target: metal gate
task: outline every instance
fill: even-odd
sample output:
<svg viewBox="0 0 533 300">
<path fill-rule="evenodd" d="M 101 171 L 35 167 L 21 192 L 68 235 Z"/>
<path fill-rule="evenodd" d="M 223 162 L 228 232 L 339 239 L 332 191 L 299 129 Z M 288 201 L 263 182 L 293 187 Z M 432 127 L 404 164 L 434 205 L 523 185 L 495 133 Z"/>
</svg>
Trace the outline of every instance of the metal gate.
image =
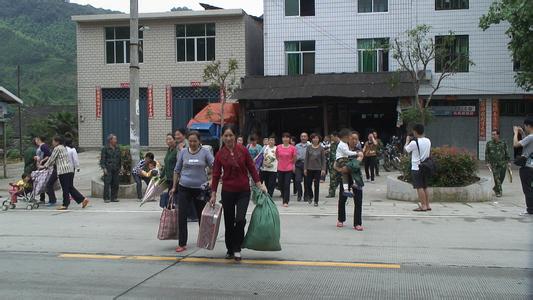
<svg viewBox="0 0 533 300">
<path fill-rule="evenodd" d="M 216 102 L 219 100 L 219 91 L 215 89 L 207 87 L 174 87 L 172 90 L 173 104 L 172 108 L 173 112 L 172 124 L 173 132 L 179 128 L 185 128 L 189 120 L 193 118 L 195 114 L 205 107 L 206 104 Z"/>
<path fill-rule="evenodd" d="M 125 88 L 115 88 L 113 89 L 102 89 L 103 111 L 102 115 L 103 125 L 103 143 L 105 145 L 107 136 L 112 133 L 117 136 L 119 144 L 129 145 L 130 141 L 130 132 L 129 128 L 130 124 L 129 109 L 129 89 Z M 147 88 L 141 88 L 140 91 L 139 103 L 140 123 L 140 144 L 143 146 L 148 146 L 148 123 L 147 100 Z"/>
</svg>

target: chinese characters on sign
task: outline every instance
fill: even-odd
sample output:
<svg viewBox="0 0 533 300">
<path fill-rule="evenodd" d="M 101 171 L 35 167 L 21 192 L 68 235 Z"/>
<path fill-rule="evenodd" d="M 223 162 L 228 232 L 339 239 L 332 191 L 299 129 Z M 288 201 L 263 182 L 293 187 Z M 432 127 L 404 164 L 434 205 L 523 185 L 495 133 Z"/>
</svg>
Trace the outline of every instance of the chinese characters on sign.
<svg viewBox="0 0 533 300">
<path fill-rule="evenodd" d="M 434 106 L 431 108 L 435 116 L 475 116 L 476 114 L 476 106 L 472 105 L 466 105 L 462 106 Z"/>
<path fill-rule="evenodd" d="M 486 141 L 486 99 L 482 99 L 480 102 L 479 107 L 479 140 L 482 141 Z"/>
<path fill-rule="evenodd" d="M 167 85 L 166 88 L 166 94 L 165 92 L 166 98 L 166 118 L 168 119 L 172 119 L 172 89 L 170 85 Z"/>
<path fill-rule="evenodd" d="M 95 101 L 96 107 L 96 118 L 101 118 L 102 114 L 102 90 L 100 86 L 97 86 L 96 89 Z"/>
<path fill-rule="evenodd" d="M 154 119 L 154 113 L 153 94 L 153 85 L 149 85 L 148 87 L 147 94 L 147 100 L 148 118 L 152 119 L 153 117 Z"/>
<path fill-rule="evenodd" d="M 492 129 L 494 130 L 498 130 L 500 126 L 499 122 L 500 120 L 499 101 L 498 99 L 493 99 L 492 104 Z"/>
</svg>

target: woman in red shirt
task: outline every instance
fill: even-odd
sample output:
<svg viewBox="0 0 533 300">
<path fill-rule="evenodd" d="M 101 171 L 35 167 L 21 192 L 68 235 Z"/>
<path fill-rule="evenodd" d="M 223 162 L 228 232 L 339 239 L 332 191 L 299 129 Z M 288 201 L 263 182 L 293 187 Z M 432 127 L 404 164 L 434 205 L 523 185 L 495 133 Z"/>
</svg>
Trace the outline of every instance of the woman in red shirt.
<svg viewBox="0 0 533 300">
<path fill-rule="evenodd" d="M 236 142 L 236 131 L 233 126 L 225 126 L 222 131 L 223 146 L 218 152 L 215 157 L 212 178 L 212 193 L 210 201 L 213 206 L 216 201 L 216 195 L 219 182 L 222 174 L 222 188 L 221 195 L 225 225 L 225 240 L 227 251 L 226 259 L 234 259 L 237 261 L 241 261 L 241 248 L 244 238 L 244 231 L 246 223 L 246 214 L 250 199 L 250 195 L 249 174 L 257 186 L 266 192 L 266 188 L 262 185 L 254 163 L 247 149 Z"/>
<path fill-rule="evenodd" d="M 297 156 L 297 152 L 296 147 L 290 144 L 291 138 L 290 133 L 282 133 L 282 145 L 277 146 L 276 151 L 276 157 L 278 161 L 278 181 L 280 185 L 283 201 L 283 206 L 288 207 L 289 200 L 290 196 L 290 183 L 294 169 Z"/>
</svg>

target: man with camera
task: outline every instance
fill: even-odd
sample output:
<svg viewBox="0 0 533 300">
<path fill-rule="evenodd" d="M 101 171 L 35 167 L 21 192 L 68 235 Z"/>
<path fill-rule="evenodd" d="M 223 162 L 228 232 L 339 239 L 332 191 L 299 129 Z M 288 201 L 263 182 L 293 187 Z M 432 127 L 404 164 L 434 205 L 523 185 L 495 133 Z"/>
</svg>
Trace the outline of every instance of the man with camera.
<svg viewBox="0 0 533 300">
<path fill-rule="evenodd" d="M 533 117 L 528 117 L 524 122 L 524 129 L 518 126 L 514 126 L 513 146 L 516 148 L 522 148 L 522 155 L 515 160 L 515 162 L 520 168 L 519 173 L 526 202 L 527 210 L 520 215 L 533 215 Z M 519 139 L 519 134 L 523 138 Z"/>
<path fill-rule="evenodd" d="M 509 161 L 510 157 L 508 153 L 507 145 L 504 140 L 500 140 L 500 133 L 498 129 L 494 129 L 492 132 L 492 140 L 487 143 L 485 153 L 485 158 L 487 163 L 487 167 L 491 170 L 494 180 L 494 190 L 496 197 L 502 197 L 502 184 L 505 178 L 508 166 L 510 166 Z"/>
<path fill-rule="evenodd" d="M 421 124 L 415 124 L 413 127 L 412 134 L 406 137 L 405 151 L 412 154 L 411 157 L 411 174 L 413 186 L 417 191 L 420 204 L 418 208 L 414 209 L 415 212 L 422 212 L 431 211 L 431 208 L 429 204 L 429 194 L 427 188 L 428 187 L 429 173 L 425 170 L 420 168 L 420 164 L 425 161 L 430 157 L 431 145 L 431 141 L 424 136 L 424 126 Z"/>
</svg>

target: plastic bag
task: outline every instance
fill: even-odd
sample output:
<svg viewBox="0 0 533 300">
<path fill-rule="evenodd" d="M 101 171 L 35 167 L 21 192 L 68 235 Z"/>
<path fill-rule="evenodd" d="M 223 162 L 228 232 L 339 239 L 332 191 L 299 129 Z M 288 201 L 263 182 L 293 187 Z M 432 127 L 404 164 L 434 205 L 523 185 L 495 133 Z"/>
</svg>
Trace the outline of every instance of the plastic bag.
<svg viewBox="0 0 533 300">
<path fill-rule="evenodd" d="M 252 200 L 256 205 L 253 211 L 249 226 L 244 240 L 243 247 L 246 248 L 259 251 L 281 251 L 280 238 L 280 222 L 279 213 L 275 204 L 268 194 L 253 186 L 252 193 Z"/>
</svg>

